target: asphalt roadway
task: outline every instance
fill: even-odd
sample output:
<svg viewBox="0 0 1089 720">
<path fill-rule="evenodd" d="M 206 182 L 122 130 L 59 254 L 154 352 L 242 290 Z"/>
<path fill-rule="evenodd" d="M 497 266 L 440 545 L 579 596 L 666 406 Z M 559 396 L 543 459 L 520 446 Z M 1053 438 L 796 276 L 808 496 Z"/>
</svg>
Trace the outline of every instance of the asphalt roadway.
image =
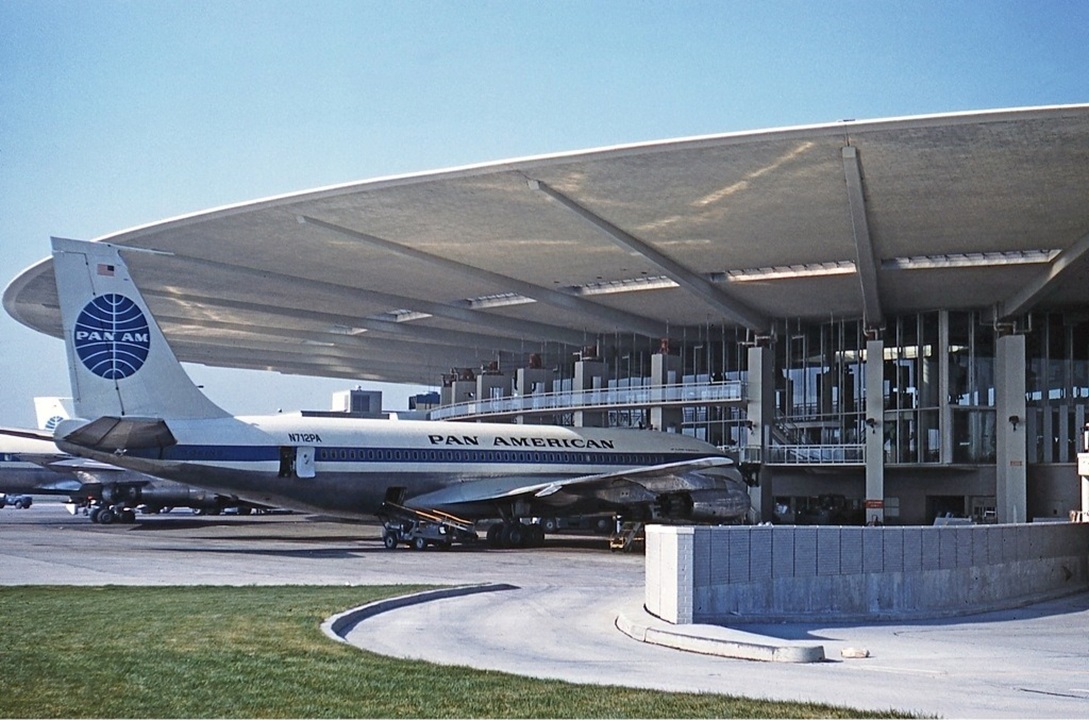
<svg viewBox="0 0 1089 720">
<path fill-rule="evenodd" d="M 755 643 L 824 645 L 827 661 L 807 664 L 765 663 L 702 655 L 641 643 L 614 627 L 618 614 L 667 628 L 642 610 L 643 556 L 610 553 L 601 538 L 551 537 L 544 548 L 532 550 L 385 550 L 376 525 L 341 523 L 304 515 L 198 517 L 179 512 L 147 518 L 135 526 L 96 526 L 53 503 L 38 502 L 29 510 L 0 509 L 0 584 L 143 585 L 387 584 L 410 583 L 457 585 L 496 583 L 510 588 L 414 604 L 378 614 L 357 624 L 346 636 L 351 643 L 378 653 L 571 681 L 840 704 L 872 710 L 895 709 L 945 717 L 1089 717 L 1089 593 L 1024 608 L 957 619 L 897 624 L 688 626 L 687 632 Z M 865 648 L 868 659 L 844 659 L 844 648 Z"/>
</svg>

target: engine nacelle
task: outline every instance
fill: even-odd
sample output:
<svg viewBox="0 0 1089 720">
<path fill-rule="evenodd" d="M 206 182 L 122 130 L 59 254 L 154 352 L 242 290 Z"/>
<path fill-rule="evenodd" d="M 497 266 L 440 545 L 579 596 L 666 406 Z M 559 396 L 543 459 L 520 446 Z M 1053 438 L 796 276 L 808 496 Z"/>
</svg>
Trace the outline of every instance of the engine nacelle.
<svg viewBox="0 0 1089 720">
<path fill-rule="evenodd" d="M 656 505 L 660 514 L 671 519 L 698 522 L 726 522 L 739 520 L 745 517 L 751 506 L 748 493 L 738 487 L 732 487 L 665 494 L 658 497 Z"/>
<path fill-rule="evenodd" d="M 724 490 L 715 490 L 695 491 L 691 493 L 692 503 L 690 514 L 690 518 L 695 521 L 706 522 L 715 522 L 734 521 L 743 518 L 749 512 L 751 505 L 748 494 L 739 490 L 728 489 Z"/>
<path fill-rule="evenodd" d="M 220 503 L 215 493 L 201 489 L 183 485 L 167 484 L 156 485 L 151 484 L 141 488 L 139 501 L 145 504 L 162 507 L 171 506 L 209 509 L 219 507 Z"/>
</svg>

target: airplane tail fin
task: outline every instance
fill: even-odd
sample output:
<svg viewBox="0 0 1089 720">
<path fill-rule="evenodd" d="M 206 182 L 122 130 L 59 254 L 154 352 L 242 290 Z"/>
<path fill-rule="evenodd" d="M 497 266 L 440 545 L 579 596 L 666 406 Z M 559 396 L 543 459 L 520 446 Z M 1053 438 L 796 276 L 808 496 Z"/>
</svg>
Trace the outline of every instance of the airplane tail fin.
<svg viewBox="0 0 1089 720">
<path fill-rule="evenodd" d="M 35 397 L 34 401 L 38 428 L 52 431 L 59 422 L 73 417 L 72 398 L 52 397 Z"/>
<path fill-rule="evenodd" d="M 53 238 L 53 259 L 76 416 L 89 419 L 105 416 L 123 417 L 188 418 L 222 417 L 228 414 L 210 401 L 190 379 L 176 358 L 132 279 L 118 245 Z"/>
</svg>

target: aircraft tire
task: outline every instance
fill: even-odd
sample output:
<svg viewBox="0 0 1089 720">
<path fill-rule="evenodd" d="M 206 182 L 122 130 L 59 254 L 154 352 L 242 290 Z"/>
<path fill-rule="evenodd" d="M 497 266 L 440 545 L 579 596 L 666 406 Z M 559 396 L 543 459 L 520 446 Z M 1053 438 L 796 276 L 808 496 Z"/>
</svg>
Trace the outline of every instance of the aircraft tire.
<svg viewBox="0 0 1089 720">
<path fill-rule="evenodd" d="M 541 524 L 535 524 L 528 526 L 526 534 L 526 545 L 529 547 L 540 547 L 543 545 L 545 536 L 545 530 Z"/>
<path fill-rule="evenodd" d="M 493 548 L 499 548 L 503 546 L 503 536 L 504 524 L 497 523 L 491 525 L 488 529 L 486 537 L 489 546 Z"/>
<path fill-rule="evenodd" d="M 128 524 L 132 524 L 136 522 L 136 516 L 135 511 L 127 508 L 122 510 L 119 514 L 119 518 L 122 523 Z"/>
<path fill-rule="evenodd" d="M 115 513 L 108 507 L 106 508 L 101 508 L 97 517 L 97 523 L 104 525 L 111 525 L 115 520 Z"/>
<path fill-rule="evenodd" d="M 503 545 L 506 547 L 523 547 L 526 543 L 526 532 L 520 522 L 514 522 L 506 525 L 503 530 L 502 535 Z"/>
<path fill-rule="evenodd" d="M 421 551 L 427 549 L 428 541 L 423 537 L 418 535 L 413 541 L 412 547 L 416 550 Z"/>
<path fill-rule="evenodd" d="M 383 534 L 383 543 L 386 548 L 391 550 L 396 548 L 398 543 L 396 536 L 393 533 L 387 532 Z"/>
<path fill-rule="evenodd" d="M 101 507 L 96 506 L 92 508 L 89 512 L 88 516 L 91 522 L 97 524 L 98 522 L 98 517 L 101 511 Z"/>
<path fill-rule="evenodd" d="M 546 518 L 541 521 L 540 525 L 545 533 L 553 533 L 557 530 L 558 526 L 558 522 L 556 518 Z"/>
</svg>

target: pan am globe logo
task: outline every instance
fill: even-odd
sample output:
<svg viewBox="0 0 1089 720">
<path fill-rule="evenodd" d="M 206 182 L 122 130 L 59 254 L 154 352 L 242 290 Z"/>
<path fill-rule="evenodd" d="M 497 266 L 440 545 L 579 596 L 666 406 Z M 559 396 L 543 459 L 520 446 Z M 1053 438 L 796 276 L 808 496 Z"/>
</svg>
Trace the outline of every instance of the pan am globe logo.
<svg viewBox="0 0 1089 720">
<path fill-rule="evenodd" d="M 148 323 L 142 311 L 131 299 L 119 294 L 112 293 L 96 297 L 84 307 L 77 319 L 74 332 L 74 344 L 77 355 L 86 368 L 96 375 L 109 380 L 123 379 L 135 373 L 142 367 L 148 356 L 150 345 L 150 336 Z"/>
</svg>

